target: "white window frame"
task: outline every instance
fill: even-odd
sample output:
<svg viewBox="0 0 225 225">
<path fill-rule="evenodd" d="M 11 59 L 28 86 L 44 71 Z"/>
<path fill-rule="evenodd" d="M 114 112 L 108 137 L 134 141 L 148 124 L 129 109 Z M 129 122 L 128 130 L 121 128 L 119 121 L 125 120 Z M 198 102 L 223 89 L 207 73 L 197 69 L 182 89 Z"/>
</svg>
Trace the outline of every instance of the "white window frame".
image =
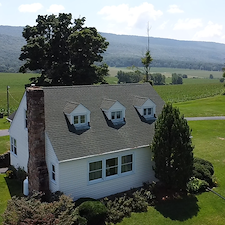
<svg viewBox="0 0 225 225">
<path fill-rule="evenodd" d="M 143 116 L 146 117 L 152 117 L 153 115 L 153 107 L 146 107 L 144 108 L 143 109 Z M 149 113 L 149 109 L 151 112 L 152 113 Z"/>
<path fill-rule="evenodd" d="M 88 172 L 89 170 L 88 177 L 89 182 L 95 182 L 103 179 L 103 161 L 102 160 L 98 160 L 98 161 L 89 162 L 88 167 L 89 165 Z M 92 163 L 96 163 L 97 162 L 101 162 L 101 168 L 94 170 L 90 171 L 90 164 Z M 95 178 L 97 179 L 90 180 L 90 174 L 96 172 L 98 172 L 101 171 L 101 177 L 99 178 Z"/>
<path fill-rule="evenodd" d="M 76 126 L 82 126 L 87 124 L 87 115 L 85 114 L 81 114 L 77 115 L 73 115 L 73 124 Z M 84 116 L 85 120 L 85 121 L 83 124 L 81 121 L 81 117 Z M 75 117 L 79 118 L 78 119 L 78 123 L 74 123 L 75 121 Z"/>
<path fill-rule="evenodd" d="M 109 177 L 118 176 L 119 172 L 119 157 L 114 157 L 112 158 L 107 158 L 105 161 L 105 176 L 108 180 Z M 112 160 L 115 159 L 117 160 L 117 164 L 111 166 L 107 166 L 107 161 Z M 118 171 L 116 173 L 111 175 L 107 175 L 107 171 L 111 169 L 115 169 Z"/>
<path fill-rule="evenodd" d="M 130 175 L 134 173 L 134 153 L 126 153 L 128 154 L 117 155 L 109 157 L 103 159 L 99 159 L 93 160 L 88 162 L 88 184 L 93 184 L 109 180 L 125 176 Z M 102 173 L 101 178 L 93 179 L 95 180 L 90 180 L 90 164 L 95 162 L 99 162 L 100 160 L 102 163 L 102 170 L 101 168 Z M 109 167 L 107 167 L 106 162 L 107 164 L 107 160 L 113 159 L 116 158 L 117 158 L 117 165 Z M 128 155 L 132 155 L 132 161 L 128 163 L 124 163 L 122 164 L 122 157 L 126 156 L 130 156 Z M 122 172 L 122 165 L 133 164 L 132 165 L 131 167 L 132 169 L 128 171 Z M 110 175 L 107 176 L 107 169 L 114 168 L 116 168 L 117 166 L 117 173 Z"/>
<path fill-rule="evenodd" d="M 16 156 L 18 155 L 17 146 L 17 142 L 15 138 L 11 137 L 10 138 L 10 149 L 12 153 Z"/>
<path fill-rule="evenodd" d="M 56 167 L 52 162 L 51 167 L 51 181 L 54 183 L 56 183 Z"/>
</svg>

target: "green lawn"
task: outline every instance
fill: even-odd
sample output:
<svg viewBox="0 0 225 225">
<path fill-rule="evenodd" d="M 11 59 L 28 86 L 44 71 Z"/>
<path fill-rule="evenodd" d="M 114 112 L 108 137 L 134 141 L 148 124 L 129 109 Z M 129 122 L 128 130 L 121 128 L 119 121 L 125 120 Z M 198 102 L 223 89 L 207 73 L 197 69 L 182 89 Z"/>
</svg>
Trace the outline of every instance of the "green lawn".
<svg viewBox="0 0 225 225">
<path fill-rule="evenodd" d="M 9 136 L 0 136 L 0 155 L 6 153 L 8 150 L 9 152 L 10 146 Z"/>
<path fill-rule="evenodd" d="M 13 196 L 22 196 L 22 183 L 16 180 L 12 179 L 10 179 L 6 178 L 6 175 L 2 174 L 0 174 L 0 210 L 0 223 L 1 225 L 3 221 L 1 216 L 4 211 L 5 211 L 7 204 L 8 200 Z"/>
<path fill-rule="evenodd" d="M 148 212 L 144 213 L 133 213 L 130 218 L 125 218 L 119 225 L 132 225 L 141 224 L 145 225 L 149 224 L 156 225 L 177 225 L 181 224 L 194 225 L 196 224 L 201 225 L 224 225 L 225 215 L 224 207 L 225 201 L 209 191 L 195 197 L 190 197 L 180 200 L 168 201 L 158 204 L 154 207 L 149 207 Z M 194 152 L 195 156 L 203 158 L 212 162 L 214 166 L 216 176 L 219 183 L 219 187 L 213 189 L 225 197 L 225 178 L 224 174 L 225 168 L 225 156 L 224 152 L 225 140 L 225 132 L 224 134 L 225 121 L 190 121 L 189 124 L 192 130 L 193 140 L 195 147 Z"/>
<path fill-rule="evenodd" d="M 0 118 L 0 130 L 3 129 L 9 129 L 10 125 L 10 124 L 9 120 L 8 122 L 5 116 L 4 118 Z"/>
</svg>

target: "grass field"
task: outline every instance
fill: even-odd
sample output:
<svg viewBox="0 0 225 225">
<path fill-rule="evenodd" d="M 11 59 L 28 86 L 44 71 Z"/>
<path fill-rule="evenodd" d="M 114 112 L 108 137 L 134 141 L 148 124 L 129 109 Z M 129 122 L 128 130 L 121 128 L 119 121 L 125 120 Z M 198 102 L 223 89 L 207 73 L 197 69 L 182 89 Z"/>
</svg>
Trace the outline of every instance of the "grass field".
<svg viewBox="0 0 225 225">
<path fill-rule="evenodd" d="M 126 218 L 118 225 L 132 225 L 141 224 L 145 225 L 149 224 L 156 225 L 158 224 L 163 225 L 196 225 L 194 224 L 203 225 L 224 225 L 225 215 L 224 207 L 225 201 L 209 191 L 200 195 L 189 197 L 179 200 L 173 200 L 157 204 L 155 207 L 149 207 L 147 213 L 134 213 L 130 218 Z M 225 168 L 225 157 L 224 153 L 225 137 L 224 129 L 225 125 L 225 121 L 189 121 L 189 125 L 192 130 L 193 142 L 195 146 L 194 153 L 195 156 L 203 158 L 212 162 L 214 166 L 215 172 L 219 185 L 214 190 L 225 197 L 225 178 L 224 174 Z"/>
<path fill-rule="evenodd" d="M 223 87 L 223 83 L 220 83 L 218 79 L 195 79 L 192 78 L 188 79 L 183 79 L 184 85 L 174 85 L 154 86 L 155 90 L 160 94 L 164 101 L 169 101 L 178 102 L 196 99 L 206 97 L 213 96 L 218 94 L 222 91 Z M 9 99 L 10 113 L 16 110 L 22 97 L 25 90 L 24 85 L 29 83 L 29 78 L 38 75 L 36 74 L 32 74 L 10 73 L 0 73 L 0 112 L 6 112 L 7 106 L 7 86 L 10 86 L 9 91 Z M 117 84 L 118 79 L 114 76 L 110 76 L 105 79 L 111 84 Z M 109 68 L 114 73 L 120 69 L 127 71 L 127 68 Z M 167 80 L 168 84 L 170 82 L 169 77 Z"/>
<path fill-rule="evenodd" d="M 222 76 L 222 71 L 213 71 L 195 70 L 186 69 L 170 68 L 166 68 L 162 67 L 156 68 L 157 67 L 152 67 L 151 69 L 151 73 L 161 73 L 167 77 L 171 77 L 172 75 L 172 73 L 183 74 L 189 75 L 188 76 L 188 78 L 198 77 L 199 78 L 209 78 L 210 74 L 212 74 L 214 78 L 221 78 Z M 110 76 L 116 76 L 118 71 L 121 70 L 126 72 L 131 71 L 125 67 L 120 68 L 118 67 L 111 67 L 110 66 L 109 71 Z"/>
<path fill-rule="evenodd" d="M 225 89 L 222 83 L 199 83 L 201 84 L 172 85 L 165 85 L 153 86 L 156 91 L 161 97 L 165 102 L 183 102 L 191 100 L 199 99 L 203 98 L 210 97 L 221 94 Z"/>
<path fill-rule="evenodd" d="M 0 155 L 6 153 L 8 150 L 9 152 L 10 146 L 9 136 L 0 136 Z"/>
<path fill-rule="evenodd" d="M 29 74 L 15 73 L 0 73 L 0 112 L 1 112 L 3 108 L 5 110 L 7 107 L 7 86 L 9 86 L 9 103 L 11 110 L 12 111 L 13 111 L 17 108 L 20 101 L 25 90 L 25 84 L 29 83 L 29 78 L 37 75 L 38 74 L 33 74 L 27 73 Z"/>
</svg>

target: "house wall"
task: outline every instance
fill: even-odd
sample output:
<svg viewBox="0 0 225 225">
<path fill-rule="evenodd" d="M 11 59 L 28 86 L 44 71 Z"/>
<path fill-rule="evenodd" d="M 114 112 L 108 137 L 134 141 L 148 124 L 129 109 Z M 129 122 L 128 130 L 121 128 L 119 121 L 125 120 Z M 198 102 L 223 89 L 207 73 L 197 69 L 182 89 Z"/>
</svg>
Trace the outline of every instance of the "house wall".
<svg viewBox="0 0 225 225">
<path fill-rule="evenodd" d="M 47 134 L 45 134 L 45 138 L 46 156 L 46 161 L 49 174 L 49 188 L 51 192 L 55 192 L 59 190 L 59 165 L 58 160 L 56 156 L 51 143 L 49 139 Z M 55 182 L 52 178 L 52 165 L 56 166 L 55 167 Z"/>
<path fill-rule="evenodd" d="M 131 188 L 138 187 L 142 186 L 143 182 L 151 181 L 156 180 L 152 169 L 151 152 L 147 147 L 131 150 L 93 157 L 72 161 L 61 163 L 59 165 L 59 190 L 66 194 L 71 196 L 75 199 L 82 197 L 100 198 L 128 190 Z M 89 162 L 101 160 L 105 158 L 111 158 L 124 155 L 134 154 L 134 172 L 129 175 L 125 175 L 117 178 L 107 180 L 100 182 L 90 184 L 88 176 L 90 175 L 88 170 Z"/>
<path fill-rule="evenodd" d="M 10 137 L 12 137 L 16 139 L 17 145 L 17 155 L 16 155 L 10 151 L 10 164 L 17 168 L 20 167 L 24 169 L 27 173 L 28 152 L 28 132 L 25 123 L 26 114 L 25 111 L 27 107 L 26 102 L 26 95 L 24 94 L 18 109 L 12 122 L 9 131 Z"/>
</svg>

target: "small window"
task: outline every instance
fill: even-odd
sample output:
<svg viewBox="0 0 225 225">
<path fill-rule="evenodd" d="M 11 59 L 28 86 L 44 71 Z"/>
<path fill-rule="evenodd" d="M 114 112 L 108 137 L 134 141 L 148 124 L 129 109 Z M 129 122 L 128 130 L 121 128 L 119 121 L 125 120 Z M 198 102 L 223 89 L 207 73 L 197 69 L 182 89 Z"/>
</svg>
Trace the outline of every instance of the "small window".
<svg viewBox="0 0 225 225">
<path fill-rule="evenodd" d="M 114 120 L 118 120 L 122 119 L 122 111 L 114 111 L 116 112 L 111 112 L 111 119 Z"/>
<path fill-rule="evenodd" d="M 144 108 L 143 114 L 144 116 L 148 116 L 152 115 L 152 108 Z"/>
<path fill-rule="evenodd" d="M 15 140 L 12 136 L 11 139 L 11 152 L 13 152 L 16 156 L 17 154 L 17 145 L 16 138 Z"/>
<path fill-rule="evenodd" d="M 86 116 L 84 115 L 80 115 L 78 116 L 74 116 L 74 124 L 77 125 L 81 125 L 86 123 Z"/>
<path fill-rule="evenodd" d="M 56 177 L 55 171 L 55 167 L 52 163 L 52 180 L 55 181 L 56 180 L 55 175 Z"/>
<path fill-rule="evenodd" d="M 122 156 L 121 163 L 121 173 L 123 173 L 127 172 L 132 171 L 133 167 L 132 169 L 133 159 L 133 155 L 125 155 L 127 156 Z"/>
<path fill-rule="evenodd" d="M 95 162 L 89 163 L 89 181 L 96 180 L 102 178 L 102 161 L 99 161 Z"/>
<path fill-rule="evenodd" d="M 118 174 L 118 158 L 114 158 L 106 160 L 106 176 L 111 176 L 117 174 Z"/>
<path fill-rule="evenodd" d="M 25 110 L 25 127 L 26 129 L 28 124 L 27 117 L 27 110 Z"/>
</svg>

